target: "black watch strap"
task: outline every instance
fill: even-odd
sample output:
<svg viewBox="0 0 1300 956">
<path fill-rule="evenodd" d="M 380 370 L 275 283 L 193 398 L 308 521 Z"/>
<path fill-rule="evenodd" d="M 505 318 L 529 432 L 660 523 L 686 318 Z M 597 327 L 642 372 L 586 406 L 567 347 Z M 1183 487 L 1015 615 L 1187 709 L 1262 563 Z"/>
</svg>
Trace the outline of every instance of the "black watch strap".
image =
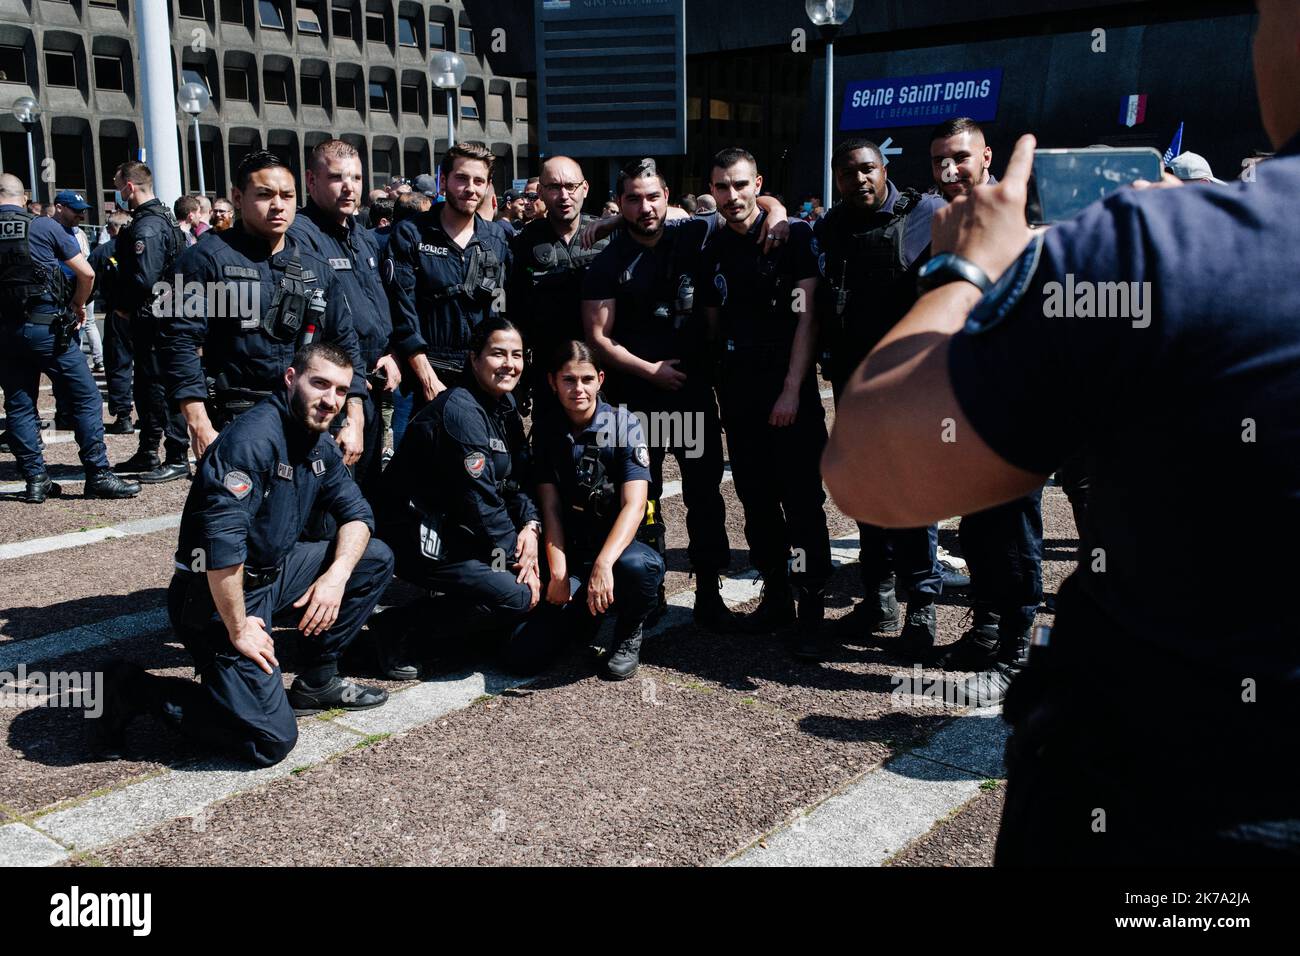
<svg viewBox="0 0 1300 956">
<path fill-rule="evenodd" d="M 992 282 L 982 269 L 968 260 L 951 253 L 943 253 L 926 264 L 918 275 L 918 291 L 924 293 L 953 281 L 966 281 L 974 285 L 983 293 L 992 287 Z"/>
</svg>

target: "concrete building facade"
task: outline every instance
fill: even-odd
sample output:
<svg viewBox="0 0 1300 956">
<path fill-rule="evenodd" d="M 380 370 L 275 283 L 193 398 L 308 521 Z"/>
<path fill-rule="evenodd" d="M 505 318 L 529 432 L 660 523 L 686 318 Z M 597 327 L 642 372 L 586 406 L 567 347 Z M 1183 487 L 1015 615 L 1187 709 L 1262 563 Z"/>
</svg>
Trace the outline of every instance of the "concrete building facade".
<svg viewBox="0 0 1300 956">
<path fill-rule="evenodd" d="M 172 29 L 170 51 L 176 86 L 195 80 L 207 86 L 213 101 L 199 117 L 201 148 L 196 150 L 192 118 L 176 109 L 185 192 L 198 192 L 201 161 L 208 196 L 228 195 L 232 171 L 247 152 L 264 148 L 277 153 L 300 175 L 306 154 L 318 143 L 337 136 L 360 150 L 367 187 L 430 171 L 447 147 L 447 95 L 433 87 L 426 67 L 430 54 L 442 49 L 458 51 L 467 64 L 468 78 L 452 104 L 457 139 L 487 142 L 498 158 L 494 179 L 499 191 L 530 168 L 530 82 L 493 72 L 494 53 L 511 42 L 479 6 L 466 0 L 432 3 L 425 0 L 0 0 L 0 165 L 30 186 L 25 130 L 10 111 L 14 100 L 31 95 L 44 111 L 33 132 L 38 198 L 46 202 L 57 188 L 76 188 L 99 200 L 87 219 L 95 223 L 113 194 L 112 172 L 143 144 L 135 4 L 167 4 Z"/>
</svg>

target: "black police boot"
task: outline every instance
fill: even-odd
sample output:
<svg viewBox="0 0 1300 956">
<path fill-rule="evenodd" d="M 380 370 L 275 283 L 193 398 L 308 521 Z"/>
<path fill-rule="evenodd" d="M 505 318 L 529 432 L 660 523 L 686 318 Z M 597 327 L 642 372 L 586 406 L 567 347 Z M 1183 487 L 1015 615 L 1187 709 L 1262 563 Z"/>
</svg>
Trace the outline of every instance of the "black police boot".
<svg viewBox="0 0 1300 956">
<path fill-rule="evenodd" d="M 825 593 L 823 588 L 801 587 L 796 589 L 797 607 L 797 626 L 790 649 L 793 656 L 801 660 L 818 660 L 823 655 L 822 630 L 825 614 Z"/>
<path fill-rule="evenodd" d="M 151 472 L 160 467 L 160 459 L 156 452 L 151 452 L 143 450 L 139 450 L 128 459 L 112 467 L 113 471 L 119 474 L 137 475 Z"/>
<path fill-rule="evenodd" d="M 1000 615 L 981 608 L 976 610 L 972 627 L 965 631 L 958 641 L 944 649 L 936 663 L 942 669 L 950 671 L 984 671 L 993 665 L 997 659 L 999 643 L 998 628 Z"/>
<path fill-rule="evenodd" d="M 313 687 L 303 682 L 301 678 L 296 679 L 288 691 L 288 700 L 296 715 L 303 716 L 319 713 L 333 709 L 362 710 L 378 707 L 387 701 L 389 695 L 385 690 L 355 683 L 335 675 L 322 687 Z"/>
<path fill-rule="evenodd" d="M 794 594 L 783 568 L 781 572 L 765 575 L 760 604 L 754 611 L 741 617 L 738 622 L 739 632 L 747 634 L 770 634 L 789 626 L 795 622 L 796 616 Z"/>
<path fill-rule="evenodd" d="M 89 743 L 92 753 L 102 760 L 124 759 L 126 729 L 132 719 L 146 710 L 145 702 L 140 690 L 140 684 L 145 672 L 140 666 L 130 662 L 118 661 L 109 666 L 105 673 L 102 691 L 102 711 L 97 718 L 89 722 Z"/>
<path fill-rule="evenodd" d="M 608 675 L 614 680 L 623 680 L 632 677 L 637 671 L 639 667 L 639 656 L 644 634 L 643 626 L 638 626 L 634 631 L 619 641 L 609 658 L 606 665 Z"/>
<path fill-rule="evenodd" d="M 936 612 L 933 602 L 918 603 L 916 599 L 908 600 L 906 618 L 902 633 L 898 639 L 892 643 L 892 650 L 915 661 L 924 661 L 932 652 L 936 635 Z"/>
<path fill-rule="evenodd" d="M 998 648 L 997 659 L 991 668 L 968 678 L 964 685 L 965 700 L 969 706 L 986 707 L 1001 705 L 1014 678 L 1024 670 L 1028 662 L 1030 636 L 1028 628 L 1009 638 L 1003 636 Z"/>
<path fill-rule="evenodd" d="M 900 626 L 900 612 L 895 590 L 895 577 L 891 575 L 877 584 L 875 604 L 872 608 L 875 618 L 872 628 L 873 632 L 892 632 L 898 630 Z"/>
<path fill-rule="evenodd" d="M 26 481 L 26 487 L 19 499 L 26 503 L 39 504 L 44 503 L 50 494 L 57 494 L 58 487 L 45 472 L 40 475 Z"/>
<path fill-rule="evenodd" d="M 137 481 L 126 480 L 109 470 L 105 470 L 96 474 L 87 476 L 84 493 L 86 497 L 90 497 L 106 499 L 123 499 L 137 496 L 140 491 L 140 485 Z"/>
<path fill-rule="evenodd" d="M 190 471 L 188 461 L 175 460 L 162 463 L 149 471 L 138 474 L 137 479 L 141 484 L 159 484 L 190 477 Z"/>
<path fill-rule="evenodd" d="M 735 633 L 738 627 L 739 619 L 735 613 L 728 608 L 720 594 L 720 582 L 716 572 L 706 572 L 696 576 L 695 602 L 693 616 L 696 623 L 716 633 Z"/>
<path fill-rule="evenodd" d="M 119 435 L 132 434 L 134 430 L 134 425 L 129 414 L 119 416 L 112 422 L 106 425 L 104 429 L 106 434 L 114 434 Z"/>
</svg>

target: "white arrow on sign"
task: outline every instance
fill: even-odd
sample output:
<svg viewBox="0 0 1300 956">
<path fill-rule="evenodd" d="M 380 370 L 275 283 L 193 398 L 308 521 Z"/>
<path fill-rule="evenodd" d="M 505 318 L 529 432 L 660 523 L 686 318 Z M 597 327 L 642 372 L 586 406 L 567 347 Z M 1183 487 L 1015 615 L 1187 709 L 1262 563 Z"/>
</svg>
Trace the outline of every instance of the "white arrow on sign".
<svg viewBox="0 0 1300 956">
<path fill-rule="evenodd" d="M 887 138 L 880 145 L 880 150 L 886 166 L 889 164 L 889 155 L 900 155 L 903 151 L 902 147 L 891 147 L 892 141 L 892 136 Z"/>
</svg>

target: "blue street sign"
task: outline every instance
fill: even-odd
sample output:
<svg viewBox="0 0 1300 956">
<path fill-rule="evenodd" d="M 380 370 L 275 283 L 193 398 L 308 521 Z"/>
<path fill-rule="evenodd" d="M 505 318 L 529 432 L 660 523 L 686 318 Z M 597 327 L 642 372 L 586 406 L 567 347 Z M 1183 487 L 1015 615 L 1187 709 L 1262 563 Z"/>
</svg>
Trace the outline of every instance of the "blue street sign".
<svg viewBox="0 0 1300 956">
<path fill-rule="evenodd" d="M 992 69 L 901 77 L 851 82 L 846 86 L 839 127 L 841 131 L 932 125 L 950 118 L 966 116 L 982 122 L 996 119 L 1002 73 L 1001 69 Z"/>
</svg>

